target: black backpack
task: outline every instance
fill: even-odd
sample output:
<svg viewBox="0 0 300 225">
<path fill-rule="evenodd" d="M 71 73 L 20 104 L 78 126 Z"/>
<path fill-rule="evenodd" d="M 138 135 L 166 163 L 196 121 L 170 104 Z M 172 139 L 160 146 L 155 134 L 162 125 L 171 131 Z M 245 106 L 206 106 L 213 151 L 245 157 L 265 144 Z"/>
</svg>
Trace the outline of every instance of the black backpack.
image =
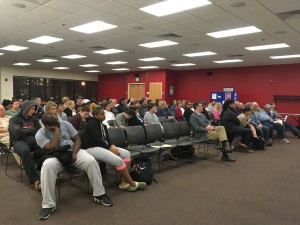
<svg viewBox="0 0 300 225">
<path fill-rule="evenodd" d="M 252 141 L 252 145 L 253 149 L 260 150 L 264 150 L 265 146 L 265 140 L 260 137 L 258 138 L 253 138 Z"/>
<path fill-rule="evenodd" d="M 147 185 L 150 185 L 154 179 L 153 178 L 153 173 L 151 167 L 151 162 L 149 156 L 141 156 L 132 160 L 132 170 L 130 173 L 130 175 L 134 181 L 141 182 L 146 182 Z"/>
</svg>

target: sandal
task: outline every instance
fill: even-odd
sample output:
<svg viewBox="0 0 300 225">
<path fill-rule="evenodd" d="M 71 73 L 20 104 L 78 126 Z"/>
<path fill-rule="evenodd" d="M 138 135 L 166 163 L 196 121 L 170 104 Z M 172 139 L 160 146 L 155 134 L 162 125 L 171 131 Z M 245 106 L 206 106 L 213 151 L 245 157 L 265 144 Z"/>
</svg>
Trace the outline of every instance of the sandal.
<svg viewBox="0 0 300 225">
<path fill-rule="evenodd" d="M 34 183 L 34 187 L 36 191 L 41 191 L 41 182 L 38 180 Z"/>
</svg>

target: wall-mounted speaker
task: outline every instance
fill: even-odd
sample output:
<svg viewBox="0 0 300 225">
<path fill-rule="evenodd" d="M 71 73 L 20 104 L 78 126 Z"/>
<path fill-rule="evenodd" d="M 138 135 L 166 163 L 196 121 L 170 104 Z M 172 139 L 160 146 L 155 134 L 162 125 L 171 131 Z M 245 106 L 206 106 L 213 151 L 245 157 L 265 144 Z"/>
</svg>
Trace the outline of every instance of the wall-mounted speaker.
<svg viewBox="0 0 300 225">
<path fill-rule="evenodd" d="M 136 77 L 137 77 L 141 76 L 137 73 L 133 75 Z"/>
<path fill-rule="evenodd" d="M 212 76 L 213 74 L 213 72 L 209 71 L 205 74 L 208 76 Z"/>
</svg>

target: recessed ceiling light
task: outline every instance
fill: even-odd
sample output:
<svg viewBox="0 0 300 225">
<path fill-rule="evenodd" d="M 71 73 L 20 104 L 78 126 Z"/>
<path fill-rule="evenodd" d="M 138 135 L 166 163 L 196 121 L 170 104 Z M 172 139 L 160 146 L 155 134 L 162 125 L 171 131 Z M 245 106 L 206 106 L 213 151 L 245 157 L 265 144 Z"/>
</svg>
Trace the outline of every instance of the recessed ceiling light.
<svg viewBox="0 0 300 225">
<path fill-rule="evenodd" d="M 74 54 L 71 55 L 61 56 L 62 58 L 75 59 L 82 58 L 86 57 L 86 56 Z"/>
<path fill-rule="evenodd" d="M 66 70 L 71 68 L 68 67 L 54 67 L 53 69 L 62 70 Z"/>
<path fill-rule="evenodd" d="M 152 57 L 150 58 L 145 58 L 139 59 L 137 60 L 144 61 L 156 61 L 165 60 L 165 58 L 157 57 Z"/>
<path fill-rule="evenodd" d="M 294 58 L 299 58 L 300 56 L 300 54 L 296 54 L 294 55 L 289 55 L 275 56 L 270 56 L 270 58 L 275 59 L 279 59 Z"/>
<path fill-rule="evenodd" d="M 28 47 L 18 46 L 14 45 L 11 45 L 1 48 L 0 49 L 10 51 L 20 51 L 26 49 L 28 49 Z"/>
<path fill-rule="evenodd" d="M 96 70 L 89 70 L 84 72 L 93 73 L 98 73 L 102 71 Z"/>
<path fill-rule="evenodd" d="M 209 51 L 205 52 L 201 52 L 193 53 L 183 54 L 184 56 L 191 57 L 205 56 L 212 55 L 216 55 L 217 53 Z"/>
<path fill-rule="evenodd" d="M 60 41 L 64 40 L 63 39 L 49 36 L 42 36 L 32 39 L 28 40 L 28 42 L 31 42 L 41 44 L 48 44 Z"/>
<path fill-rule="evenodd" d="M 78 26 L 69 29 L 71 30 L 88 34 L 94 33 L 110 29 L 118 27 L 115 25 L 110 24 L 100 21 L 96 21 L 92 22 Z"/>
<path fill-rule="evenodd" d="M 235 7 L 236 8 L 245 6 L 247 4 L 244 2 L 237 2 L 230 4 L 231 7 Z"/>
<path fill-rule="evenodd" d="M 0 53 L 0 55 L 3 55 L 5 53 Z"/>
<path fill-rule="evenodd" d="M 157 66 L 142 66 L 137 68 L 146 69 L 155 69 L 160 67 Z"/>
<path fill-rule="evenodd" d="M 167 46 L 173 45 L 177 45 L 179 43 L 167 40 L 162 40 L 164 41 L 151 42 L 149 43 L 139 44 L 139 46 L 150 48 L 162 47 Z"/>
<path fill-rule="evenodd" d="M 177 0 L 168 0 L 162 2 L 151 5 L 141 8 L 139 9 L 141 10 L 148 13 L 159 17 L 176 13 L 199 7 L 210 4 L 212 3 L 206 0 L 187 0 L 183 1 Z"/>
<path fill-rule="evenodd" d="M 85 67 L 95 67 L 99 65 L 93 64 L 82 64 L 84 65 L 80 65 L 78 66 Z"/>
<path fill-rule="evenodd" d="M 126 52 L 124 50 L 114 49 L 108 49 L 104 50 L 94 51 L 94 53 L 102 54 L 106 55 L 107 54 L 113 54 L 117 53 Z"/>
<path fill-rule="evenodd" d="M 105 64 L 115 65 L 122 64 L 126 64 L 129 62 L 119 61 L 114 61 L 110 62 L 105 62 Z"/>
<path fill-rule="evenodd" d="M 215 63 L 232 63 L 237 62 L 241 62 L 244 60 L 237 59 L 233 59 L 231 60 L 227 60 L 213 61 Z"/>
<path fill-rule="evenodd" d="M 131 70 L 127 68 L 115 68 L 117 69 L 111 69 L 113 70 L 118 71 L 122 71 Z"/>
<path fill-rule="evenodd" d="M 18 62 L 20 63 L 14 63 L 13 65 L 21 66 L 25 66 L 32 65 L 30 63 Z"/>
<path fill-rule="evenodd" d="M 234 36 L 247 34 L 261 32 L 263 31 L 259 29 L 254 26 L 248 26 L 246 27 L 238 28 L 226 30 L 217 32 L 207 33 L 208 36 L 211 36 L 215 38 L 220 38 Z"/>
<path fill-rule="evenodd" d="M 26 5 L 19 3 L 13 3 L 11 4 L 13 7 L 20 8 L 26 8 Z"/>
<path fill-rule="evenodd" d="M 284 43 L 280 43 L 282 44 L 278 44 L 264 45 L 258 46 L 246 47 L 244 48 L 251 51 L 262 50 L 270 49 L 283 48 L 289 47 L 290 46 Z"/>
<path fill-rule="evenodd" d="M 178 66 L 176 67 L 185 66 L 193 66 L 197 64 L 191 63 L 182 63 L 180 64 L 170 64 L 173 66 Z"/>
<path fill-rule="evenodd" d="M 59 60 L 53 59 L 41 59 L 39 60 L 35 60 L 39 62 L 44 62 L 48 63 L 51 62 L 55 62 Z"/>
</svg>

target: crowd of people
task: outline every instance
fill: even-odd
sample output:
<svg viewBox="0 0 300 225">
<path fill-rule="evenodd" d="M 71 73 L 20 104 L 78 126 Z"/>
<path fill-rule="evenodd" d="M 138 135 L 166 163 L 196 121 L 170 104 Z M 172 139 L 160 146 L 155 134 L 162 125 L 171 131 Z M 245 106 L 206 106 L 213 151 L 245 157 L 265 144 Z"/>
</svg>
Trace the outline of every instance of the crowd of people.
<svg viewBox="0 0 300 225">
<path fill-rule="evenodd" d="M 267 104 L 261 109 L 257 102 L 249 102 L 245 104 L 231 100 L 227 100 L 222 104 L 212 99 L 207 106 L 205 99 L 194 102 L 187 100 L 174 100 L 169 106 L 165 100 L 158 99 L 153 102 L 151 99 L 143 98 L 139 100 L 121 98 L 118 104 L 116 99 L 103 98 L 99 101 L 91 101 L 80 96 L 76 96 L 73 100 L 68 97 L 63 97 L 61 101 L 56 102 L 52 99 L 42 106 L 40 98 L 33 98 L 23 102 L 22 98 L 15 98 L 11 101 L 5 99 L 0 106 L 0 130 L 1 154 L 5 154 L 9 147 L 13 147 L 17 162 L 22 164 L 29 181 L 37 191 L 41 191 L 43 198 L 39 219 L 45 220 L 56 210 L 55 193 L 55 185 L 57 174 L 63 171 L 65 165 L 56 157 L 44 156 L 50 153 L 66 147 L 72 152 L 71 165 L 86 172 L 93 188 L 93 198 L 95 202 L 111 207 L 114 203 L 106 193 L 102 181 L 101 173 L 98 160 L 115 167 L 121 178 L 119 189 L 132 192 L 146 189 L 146 183 L 134 181 L 129 175 L 131 158 L 128 150 L 116 146 L 110 141 L 108 129 L 112 127 L 124 128 L 128 126 L 146 126 L 150 124 L 159 124 L 164 133 L 162 119 L 175 122 L 186 121 L 190 124 L 193 138 L 213 140 L 219 141 L 222 154 L 221 160 L 227 162 L 236 162 L 227 154 L 232 152 L 233 140 L 237 135 L 241 136 L 240 146 L 247 152 L 254 152 L 254 139 L 262 139 L 265 146 L 272 146 L 274 137 L 278 138 L 280 143 L 290 143 L 285 137 L 285 128 L 289 129 L 296 137 L 300 137 L 299 131 L 293 124 L 288 122 L 277 113 L 275 103 Z M 44 158 L 40 171 L 37 171 L 36 162 Z"/>
</svg>

